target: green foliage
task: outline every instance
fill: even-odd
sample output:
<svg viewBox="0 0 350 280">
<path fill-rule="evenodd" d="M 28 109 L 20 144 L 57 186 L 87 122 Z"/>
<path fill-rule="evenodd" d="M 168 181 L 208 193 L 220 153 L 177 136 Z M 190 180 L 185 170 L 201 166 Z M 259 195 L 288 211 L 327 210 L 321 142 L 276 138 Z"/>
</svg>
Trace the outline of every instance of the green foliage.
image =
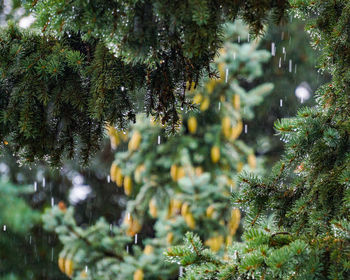
<svg viewBox="0 0 350 280">
<path fill-rule="evenodd" d="M 218 273 L 202 269 L 206 262 L 200 260 L 197 264 L 189 265 L 185 279 L 197 279 L 194 273 L 198 270 L 203 274 L 207 274 L 209 279 L 247 279 L 260 277 L 260 279 L 346 279 L 350 278 L 349 255 L 350 248 L 349 221 L 350 205 L 348 199 L 349 195 L 348 172 L 350 165 L 349 119 L 350 101 L 348 91 L 349 53 L 345 51 L 350 33 L 344 26 L 350 16 L 350 3 L 342 1 L 291 1 L 293 6 L 297 8 L 296 13 L 304 18 L 311 18 L 308 28 L 315 46 L 320 46 L 322 50 L 321 68 L 329 71 L 332 75 L 332 82 L 318 89 L 317 105 L 312 108 L 306 108 L 299 111 L 296 117 L 282 120 L 276 123 L 276 129 L 281 138 L 286 144 L 286 150 L 282 159 L 273 169 L 270 177 L 261 179 L 250 175 L 242 176 L 240 192 L 234 196 L 234 202 L 247 213 L 246 224 L 246 232 L 243 237 L 246 242 L 232 249 L 240 253 L 236 256 L 238 273 L 230 272 L 227 278 L 222 278 Z M 270 228 L 260 222 L 263 217 L 274 212 L 275 225 Z M 230 262 L 222 265 L 222 270 L 230 269 Z M 255 253 L 262 245 L 266 254 Z M 183 248 L 178 253 L 179 258 L 188 248 Z M 249 250 L 238 251 L 246 246 Z"/>
<path fill-rule="evenodd" d="M 47 230 L 56 230 L 65 246 L 60 256 L 66 260 L 72 259 L 76 266 L 73 278 L 78 277 L 85 266 L 89 266 L 87 278 L 95 279 L 101 275 L 106 279 L 113 279 L 117 274 L 125 275 L 125 279 L 136 278 L 141 272 L 145 279 L 153 279 L 157 276 L 166 279 L 174 279 L 178 274 L 178 268 L 164 261 L 163 253 L 170 244 L 179 244 L 185 232 L 192 229 L 205 241 L 205 245 L 224 255 L 228 244 L 232 243 L 240 223 L 240 213 L 238 209 L 226 210 L 231 208 L 230 192 L 235 191 L 237 176 L 242 169 L 262 172 L 261 159 L 256 159 L 252 149 L 238 138 L 243 130 L 243 120 L 253 117 L 252 107 L 256 105 L 274 88 L 268 83 L 246 90 L 246 86 L 263 73 L 261 64 L 269 59 L 270 55 L 267 51 L 257 49 L 259 42 L 237 44 L 233 42 L 240 36 L 247 33 L 247 28 L 240 22 L 225 25 L 227 41 L 216 60 L 216 66 L 221 78 L 203 80 L 202 85 L 195 88 L 188 86 L 195 102 L 193 111 L 183 111 L 181 124 L 176 135 L 168 137 L 167 131 L 170 126 L 163 126 L 155 119 L 150 120 L 143 115 L 138 116 L 136 124 L 125 134 L 109 125 L 108 130 L 113 148 L 120 144 L 110 171 L 111 180 L 116 182 L 118 187 L 124 187 L 125 192 L 130 198 L 127 202 L 124 220 L 113 235 L 114 239 L 125 238 L 125 234 L 134 237 L 138 244 L 133 246 L 130 242 L 119 242 L 124 246 L 115 248 L 114 242 L 109 242 L 109 249 L 119 252 L 122 258 L 117 264 L 118 259 L 111 260 L 112 264 L 108 267 L 99 264 L 110 260 L 103 252 L 101 245 L 111 235 L 106 231 L 110 227 L 105 221 L 99 222 L 94 226 L 83 229 L 75 224 L 71 210 L 65 211 L 64 218 L 55 219 L 51 216 L 64 215 L 56 207 L 43 217 Z M 101 256 L 101 260 L 97 262 L 92 256 L 97 255 Z M 99 224 L 103 225 L 106 230 L 96 230 Z M 78 238 L 74 232 L 82 232 Z M 89 242 L 80 242 L 87 237 Z M 129 252 L 125 251 L 128 245 Z M 237 57 L 233 59 L 235 52 Z M 141 252 L 143 245 L 145 249 Z"/>
<path fill-rule="evenodd" d="M 202 77 L 214 77 L 216 72 L 209 66 L 222 44 L 222 23 L 240 16 L 250 24 L 254 33 L 262 31 L 264 21 L 272 9 L 277 21 L 281 20 L 288 5 L 288 1 L 261 1 L 254 0 L 241 2 L 204 0 L 176 2 L 170 1 L 38 1 L 24 1 L 28 10 L 34 13 L 37 25 L 43 32 L 33 34 L 21 31 L 12 26 L 1 31 L 0 52 L 0 93 L 1 123 L 0 140 L 9 142 L 25 161 L 47 160 L 53 165 L 59 165 L 62 157 L 72 157 L 76 154 L 85 164 L 91 154 L 99 148 L 103 132 L 102 128 L 107 122 L 118 125 L 120 129 L 125 128 L 127 121 L 134 120 L 135 112 L 145 111 L 156 116 L 164 123 L 171 124 L 173 132 L 179 123 L 178 113 L 181 107 L 189 108 L 191 103 L 186 94 L 186 82 L 197 84 Z M 142 100 L 140 108 L 134 107 L 138 100 Z M 77 139 L 82 143 L 78 148 Z"/>
</svg>

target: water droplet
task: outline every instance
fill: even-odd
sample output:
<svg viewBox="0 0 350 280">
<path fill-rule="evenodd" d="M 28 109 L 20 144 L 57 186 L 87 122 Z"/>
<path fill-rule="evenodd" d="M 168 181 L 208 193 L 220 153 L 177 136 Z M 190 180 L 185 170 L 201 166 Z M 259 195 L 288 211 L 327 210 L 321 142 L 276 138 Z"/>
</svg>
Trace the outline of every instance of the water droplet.
<svg viewBox="0 0 350 280">
<path fill-rule="evenodd" d="M 181 265 L 179 268 L 179 277 L 182 277 L 183 275 L 183 268 Z"/>
<path fill-rule="evenodd" d="M 274 56 L 276 55 L 276 47 L 274 42 L 272 42 L 271 45 L 271 55 Z"/>
<path fill-rule="evenodd" d="M 279 68 L 281 68 L 281 56 L 279 59 Z"/>
<path fill-rule="evenodd" d="M 284 100 L 280 99 L 280 107 L 284 106 L 283 105 L 283 101 Z"/>
<path fill-rule="evenodd" d="M 246 123 L 244 126 L 244 131 L 246 135 L 248 131 L 248 125 Z"/>
<path fill-rule="evenodd" d="M 34 185 L 34 191 L 37 191 L 37 182 L 35 180 Z"/>
<path fill-rule="evenodd" d="M 107 175 L 107 182 L 110 183 L 111 179 L 110 175 Z"/>
<path fill-rule="evenodd" d="M 158 136 L 158 146 L 160 143 L 161 139 L 159 135 Z"/>
<path fill-rule="evenodd" d="M 228 68 L 226 68 L 225 75 L 225 81 L 227 84 L 228 80 L 228 70 L 229 72 Z"/>
<path fill-rule="evenodd" d="M 7 228 L 6 225 L 3 225 L 3 231 L 6 231 Z"/>
<path fill-rule="evenodd" d="M 290 58 L 289 63 L 289 71 L 291 74 L 292 70 L 292 61 Z"/>
<path fill-rule="evenodd" d="M 126 248 L 126 252 L 129 253 L 129 246 L 127 244 Z"/>
<path fill-rule="evenodd" d="M 130 216 L 131 217 L 129 212 L 127 215 L 128 220 L 130 220 Z"/>
<path fill-rule="evenodd" d="M 137 244 L 138 240 L 138 234 L 135 234 L 135 244 Z"/>
<path fill-rule="evenodd" d="M 219 102 L 218 105 L 218 109 L 220 112 L 221 108 L 221 102 Z"/>
<path fill-rule="evenodd" d="M 45 189 L 46 184 L 46 180 L 47 179 L 43 178 L 42 183 L 42 184 Z"/>
<path fill-rule="evenodd" d="M 238 36 L 238 43 L 240 43 L 240 36 Z"/>
<path fill-rule="evenodd" d="M 53 208 L 54 204 L 54 199 L 55 198 L 51 197 L 51 205 Z"/>
</svg>

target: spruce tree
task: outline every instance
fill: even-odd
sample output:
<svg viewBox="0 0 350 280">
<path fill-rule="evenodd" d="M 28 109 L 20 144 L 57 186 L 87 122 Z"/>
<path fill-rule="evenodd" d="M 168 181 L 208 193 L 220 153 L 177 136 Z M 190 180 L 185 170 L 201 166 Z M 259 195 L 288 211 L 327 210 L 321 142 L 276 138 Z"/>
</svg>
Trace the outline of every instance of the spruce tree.
<svg viewBox="0 0 350 280">
<path fill-rule="evenodd" d="M 72 208 L 66 209 L 62 204 L 46 214 L 44 218 L 46 228 L 57 232 L 64 246 L 59 263 L 61 270 L 74 279 L 86 277 L 90 279 L 112 279 L 118 275 L 124 279 L 153 279 L 157 277 L 164 279 L 176 279 L 179 274 L 177 266 L 165 262 L 163 253 L 170 244 L 180 244 L 186 231 L 193 230 L 205 240 L 205 244 L 223 257 L 226 253 L 227 246 L 232 243 L 240 224 L 240 212 L 237 208 L 227 211 L 230 206 L 230 192 L 236 191 L 237 174 L 243 170 L 262 171 L 261 159 L 257 160 L 252 149 L 238 138 L 244 130 L 244 121 L 253 117 L 252 107 L 261 102 L 264 96 L 272 90 L 272 84 L 268 83 L 252 88 L 246 86 L 263 73 L 261 63 L 269 59 L 270 53 L 264 50 L 257 50 L 258 41 L 247 42 L 248 29 L 238 21 L 235 25 L 229 24 L 225 27 L 226 41 L 215 64 L 221 77 L 214 79 L 207 79 L 196 89 L 192 88 L 189 94 L 193 97 L 195 109 L 181 114 L 182 123 L 175 136 L 167 137 L 167 129 L 154 119 L 150 120 L 143 115 L 138 116 L 137 123 L 127 132 L 118 131 L 111 125 L 108 130 L 113 148 L 121 145 L 110 171 L 111 180 L 129 196 L 122 225 L 117 227 L 108 224 L 105 220 L 101 220 L 91 227 L 82 229 L 74 222 Z M 236 44 L 238 37 L 242 38 L 242 44 Z M 128 151 L 123 151 L 126 144 Z"/>
<path fill-rule="evenodd" d="M 169 259 L 187 266 L 184 279 L 350 279 L 350 273 L 350 224 L 349 220 L 350 206 L 350 187 L 349 182 L 350 170 L 349 115 L 350 111 L 349 86 L 349 68 L 350 54 L 348 50 L 350 33 L 348 27 L 350 15 L 350 3 L 346 1 L 291 1 L 295 15 L 308 20 L 307 30 L 311 37 L 312 45 L 322 51 L 319 64 L 321 70 L 329 72 L 332 76 L 332 81 L 319 88 L 316 99 L 317 105 L 311 108 L 307 107 L 300 109 L 296 117 L 278 121 L 275 126 L 277 132 L 285 142 L 286 150 L 280 162 L 276 164 L 270 177 L 258 178 L 252 175 L 241 176 L 241 191 L 233 199 L 235 205 L 242 208 L 246 213 L 243 243 L 237 243 L 233 245 L 230 258 L 224 260 L 203 247 L 199 237 L 190 233 L 187 234 L 184 246 L 172 248 L 168 253 Z"/>
<path fill-rule="evenodd" d="M 9 143 L 14 152 L 18 153 L 26 161 L 36 161 L 43 158 L 54 165 L 60 165 L 62 157 L 72 157 L 76 155 L 83 162 L 87 162 L 90 155 L 98 149 L 102 140 L 103 129 L 107 122 L 117 124 L 119 128 L 124 128 L 129 121 L 134 121 L 136 112 L 144 111 L 171 125 L 173 131 L 180 120 L 178 114 L 181 107 L 188 107 L 191 103 L 187 96 L 186 82 L 196 84 L 204 76 L 214 77 L 216 73 L 209 67 L 222 42 L 222 31 L 221 24 L 229 20 L 233 20 L 239 16 L 249 23 L 254 34 L 262 31 L 264 22 L 272 11 L 275 21 L 281 21 L 288 6 L 288 0 L 270 1 L 191 0 L 182 2 L 164 1 L 83 1 L 79 0 L 66 2 L 33 0 L 24 2 L 27 9 L 36 16 L 36 28 L 31 28 L 29 32 L 23 31 L 12 25 L 0 31 L 0 141 Z M 138 100 L 143 100 L 143 105 L 139 108 L 135 106 Z"/>
</svg>

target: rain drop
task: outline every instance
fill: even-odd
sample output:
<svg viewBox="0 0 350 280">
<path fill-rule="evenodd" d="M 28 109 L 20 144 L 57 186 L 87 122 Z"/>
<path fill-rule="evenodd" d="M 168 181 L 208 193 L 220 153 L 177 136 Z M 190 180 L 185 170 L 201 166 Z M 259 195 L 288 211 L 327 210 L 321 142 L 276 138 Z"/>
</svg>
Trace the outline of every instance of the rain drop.
<svg viewBox="0 0 350 280">
<path fill-rule="evenodd" d="M 182 277 L 183 275 L 183 268 L 181 265 L 179 268 L 179 277 Z"/>
<path fill-rule="evenodd" d="M 283 101 L 284 100 L 280 99 L 280 107 L 284 106 L 283 105 Z"/>
<path fill-rule="evenodd" d="M 160 143 L 160 139 L 161 141 L 159 134 L 158 136 L 158 146 Z"/>
<path fill-rule="evenodd" d="M 47 186 L 46 185 L 46 179 L 44 177 L 42 183 L 43 187 Z"/>
<path fill-rule="evenodd" d="M 6 231 L 7 228 L 6 225 L 3 225 L 3 231 Z"/>
<path fill-rule="evenodd" d="M 107 175 L 107 182 L 110 183 L 111 179 L 110 175 Z"/>
<path fill-rule="evenodd" d="M 37 191 L 37 182 L 35 180 L 34 185 L 34 191 Z"/>
<path fill-rule="evenodd" d="M 228 80 L 228 70 L 229 72 L 228 68 L 226 68 L 225 75 L 225 81 L 227 84 Z"/>
<path fill-rule="evenodd" d="M 135 244 L 137 244 L 138 240 L 138 234 L 135 234 Z"/>
<path fill-rule="evenodd" d="M 289 71 L 291 74 L 292 70 L 292 61 L 290 58 L 289 63 Z"/>
<path fill-rule="evenodd" d="M 271 55 L 274 56 L 276 55 L 276 47 L 274 42 L 272 42 L 271 45 Z"/>
<path fill-rule="evenodd" d="M 248 130 L 248 126 L 249 125 L 245 124 L 244 129 L 245 134 L 247 134 Z"/>
</svg>

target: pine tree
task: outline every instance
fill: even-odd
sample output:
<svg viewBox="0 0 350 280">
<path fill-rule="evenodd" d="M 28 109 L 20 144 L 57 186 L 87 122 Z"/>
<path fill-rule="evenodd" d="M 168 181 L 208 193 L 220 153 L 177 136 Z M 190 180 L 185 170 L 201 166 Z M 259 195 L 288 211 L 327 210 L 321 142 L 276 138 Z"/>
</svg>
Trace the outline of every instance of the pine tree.
<svg viewBox="0 0 350 280">
<path fill-rule="evenodd" d="M 161 119 L 163 123 L 171 124 L 173 131 L 180 120 L 178 114 L 182 106 L 188 108 L 191 102 L 187 97 L 186 82 L 197 84 L 201 77 L 213 77 L 215 74 L 209 66 L 222 43 L 222 23 L 240 16 L 249 23 L 255 35 L 262 31 L 264 22 L 271 10 L 277 22 L 282 20 L 288 4 L 288 0 L 272 1 L 263 1 L 193 0 L 178 2 L 160 0 L 156 1 L 73 1 L 65 2 L 32 0 L 24 2 L 27 9 L 36 15 L 36 28 L 32 27 L 29 33 L 11 25 L 0 31 L 0 105 L 1 115 L 0 142 L 8 142 L 14 151 L 26 161 L 48 160 L 52 165 L 60 165 L 62 158 L 77 156 L 84 164 L 100 146 L 103 134 L 103 129 L 107 122 L 117 124 L 120 129 L 124 128 L 129 121 L 134 121 L 136 112 L 144 111 Z M 139 100 L 143 100 L 143 105 L 139 108 L 135 106 Z"/>
<path fill-rule="evenodd" d="M 176 260 L 187 267 L 185 279 L 350 279 L 349 253 L 350 249 L 350 225 L 349 218 L 350 202 L 349 197 L 350 191 L 349 178 L 350 174 L 349 125 L 350 101 L 348 92 L 349 80 L 349 35 L 348 24 L 350 16 L 350 3 L 346 1 L 291 1 L 296 15 L 308 20 L 307 29 L 311 36 L 313 46 L 323 51 L 319 63 L 321 71 L 328 71 L 332 76 L 332 81 L 319 89 L 317 95 L 317 106 L 310 108 L 306 107 L 300 110 L 296 117 L 279 121 L 275 125 L 277 131 L 286 144 L 286 150 L 282 159 L 274 168 L 269 178 L 260 178 L 250 175 L 243 176 L 241 180 L 241 191 L 234 199 L 235 204 L 246 212 L 245 231 L 242 243 L 233 244 L 230 257 L 226 261 L 207 250 L 203 250 L 202 242 L 197 236 L 190 233 L 186 236 L 185 245 L 173 248 L 168 254 L 172 261 Z"/>
<path fill-rule="evenodd" d="M 119 151 L 111 168 L 111 178 L 130 198 L 127 203 L 124 219 L 121 227 L 112 226 L 102 219 L 93 226 L 83 229 L 74 222 L 72 208 L 66 209 L 62 204 L 46 214 L 44 218 L 46 228 L 57 232 L 64 246 L 59 263 L 62 270 L 71 277 L 78 279 L 86 277 L 90 279 L 112 279 L 118 275 L 124 279 L 153 279 L 158 276 L 164 279 L 175 279 L 179 273 L 177 266 L 164 262 L 163 252 L 172 244 L 179 244 L 186 231 L 193 230 L 205 240 L 206 245 L 224 257 L 227 245 L 232 243 L 240 223 L 240 212 L 237 208 L 227 211 L 230 207 L 230 192 L 235 191 L 237 175 L 242 169 L 260 171 L 261 162 L 255 158 L 254 151 L 238 139 L 244 128 L 243 119 L 253 118 L 252 107 L 261 102 L 264 96 L 272 90 L 273 86 L 266 83 L 247 91 L 241 84 L 246 84 L 262 74 L 261 63 L 269 59 L 270 55 L 267 51 L 257 50 L 258 41 L 241 44 L 233 43 L 238 37 L 247 38 L 248 30 L 239 22 L 234 25 L 230 24 L 225 28 L 228 41 L 220 51 L 220 55 L 217 59 L 218 78 L 203 80 L 204 85 L 191 90 L 196 109 L 187 112 L 183 111 L 181 125 L 176 136 L 168 137 L 166 132 L 169 127 L 163 127 L 156 119 L 150 120 L 141 114 L 132 129 L 128 133 L 118 132 L 112 125 L 108 129 L 113 147 L 127 140 L 127 151 Z M 132 245 L 133 240 L 141 245 Z"/>
</svg>

